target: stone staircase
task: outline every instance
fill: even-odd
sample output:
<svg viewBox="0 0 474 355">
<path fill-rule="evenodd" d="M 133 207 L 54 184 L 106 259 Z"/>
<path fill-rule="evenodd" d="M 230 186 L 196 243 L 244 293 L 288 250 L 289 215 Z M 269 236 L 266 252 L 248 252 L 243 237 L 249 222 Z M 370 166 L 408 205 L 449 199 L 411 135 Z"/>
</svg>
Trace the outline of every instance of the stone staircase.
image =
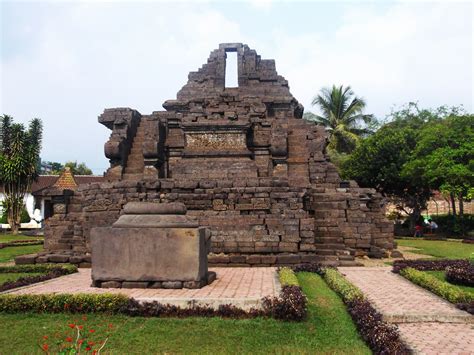
<svg viewBox="0 0 474 355">
<path fill-rule="evenodd" d="M 138 180 L 143 178 L 144 169 L 143 144 L 145 132 L 144 133 L 145 127 L 142 120 L 138 126 L 127 161 L 123 176 L 123 180 Z"/>
</svg>

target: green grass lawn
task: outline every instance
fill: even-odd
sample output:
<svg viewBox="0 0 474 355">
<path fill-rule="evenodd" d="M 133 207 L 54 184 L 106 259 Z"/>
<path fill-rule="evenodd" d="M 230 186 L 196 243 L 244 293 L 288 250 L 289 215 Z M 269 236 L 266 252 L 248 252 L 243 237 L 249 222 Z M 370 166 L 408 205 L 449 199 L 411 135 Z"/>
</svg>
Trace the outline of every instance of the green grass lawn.
<svg viewBox="0 0 474 355">
<path fill-rule="evenodd" d="M 428 273 L 434 276 L 438 279 L 449 283 L 446 279 L 444 271 L 425 271 Z M 474 294 L 474 287 L 452 284 L 452 285 L 456 286 L 465 291 L 470 293 Z"/>
<path fill-rule="evenodd" d="M 299 273 L 298 278 L 309 301 L 309 318 L 303 322 L 285 322 L 269 319 L 232 320 L 217 318 L 203 318 L 169 319 L 98 315 L 88 315 L 86 326 L 97 329 L 93 340 L 104 340 L 103 325 L 112 323 L 115 329 L 105 348 L 105 353 L 147 354 L 154 353 L 200 353 L 215 354 L 230 353 L 265 354 L 269 353 L 370 354 L 370 351 L 358 334 L 341 300 L 325 283 L 318 275 L 307 273 Z M 71 322 L 81 324 L 81 316 L 62 314 L 21 314 L 11 315 L 1 314 L 0 319 L 0 341 L 2 353 L 41 353 L 38 344 L 43 342 L 42 335 L 52 336 L 57 333 L 64 337 L 68 329 L 67 324 Z"/>
<path fill-rule="evenodd" d="M 0 273 L 0 285 L 8 281 L 14 281 L 20 278 L 21 277 L 28 277 L 32 276 L 43 275 L 43 273 Z"/>
<path fill-rule="evenodd" d="M 428 255 L 431 255 L 437 258 L 458 259 L 469 258 L 474 260 L 474 244 L 470 244 L 453 241 L 418 240 L 399 239 L 397 241 L 398 245 L 402 246 L 418 248 L 420 250 L 414 250 L 411 252 Z"/>
<path fill-rule="evenodd" d="M 26 246 L 18 246 L 8 247 L 1 249 L 0 250 L 0 263 L 4 262 L 13 261 L 16 256 L 35 253 L 40 251 L 43 249 L 43 245 L 28 245 Z"/>
</svg>

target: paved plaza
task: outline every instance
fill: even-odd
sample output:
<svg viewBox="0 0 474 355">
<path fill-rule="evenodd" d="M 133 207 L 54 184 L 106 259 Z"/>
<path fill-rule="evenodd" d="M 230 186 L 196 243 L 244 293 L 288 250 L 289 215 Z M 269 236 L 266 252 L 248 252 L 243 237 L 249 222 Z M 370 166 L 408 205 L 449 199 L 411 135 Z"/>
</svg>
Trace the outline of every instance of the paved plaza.
<svg viewBox="0 0 474 355">
<path fill-rule="evenodd" d="M 261 298 L 268 296 L 277 296 L 280 290 L 280 286 L 277 275 L 276 268 L 271 267 L 259 268 L 211 268 L 217 274 L 217 278 L 212 284 L 199 289 L 104 289 L 91 287 L 91 269 L 81 269 L 76 273 L 18 289 L 8 292 L 14 294 L 33 294 L 60 293 L 69 294 L 86 293 L 99 294 L 108 293 L 123 294 L 141 301 L 157 301 L 164 304 L 170 304 L 185 307 L 202 306 L 207 305 L 214 307 L 225 304 L 231 304 L 244 309 L 256 308 L 261 307 Z"/>
<path fill-rule="evenodd" d="M 399 328 L 402 337 L 415 353 L 424 354 L 474 354 L 474 317 L 468 313 L 460 310 L 450 303 L 438 297 L 430 292 L 391 272 L 391 267 L 374 267 L 370 268 L 358 267 L 342 267 L 338 269 L 345 275 L 347 279 L 360 288 L 374 306 L 383 316 L 385 320 L 396 323 Z"/>
</svg>

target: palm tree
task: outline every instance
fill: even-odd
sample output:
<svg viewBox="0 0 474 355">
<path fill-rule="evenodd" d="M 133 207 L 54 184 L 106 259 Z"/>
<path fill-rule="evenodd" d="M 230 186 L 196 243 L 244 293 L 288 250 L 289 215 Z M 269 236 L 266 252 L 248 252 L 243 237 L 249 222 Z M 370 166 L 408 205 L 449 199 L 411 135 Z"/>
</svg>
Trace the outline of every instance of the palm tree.
<svg viewBox="0 0 474 355">
<path fill-rule="evenodd" d="M 3 186 L 5 194 L 3 205 L 7 212 L 7 218 L 13 234 L 17 234 L 20 224 L 21 218 L 21 214 L 24 204 L 23 200 L 26 193 L 30 191 L 33 180 L 37 178 L 39 155 L 41 147 L 42 133 L 42 122 L 38 119 L 32 119 L 27 130 L 22 124 L 14 123 L 12 117 L 4 115 L 0 117 L 0 181 Z"/>
<path fill-rule="evenodd" d="M 350 86 L 345 87 L 341 86 L 337 87 L 333 84 L 332 88 L 323 88 L 319 94 L 312 101 L 313 106 L 319 106 L 322 115 L 320 116 L 310 112 L 306 113 L 303 117 L 308 120 L 313 121 L 325 127 L 329 134 L 329 144 L 328 148 L 338 153 L 350 153 L 357 145 L 361 137 L 372 132 L 369 125 L 375 122 L 374 115 L 362 114 L 366 104 L 363 99 L 355 96 Z M 361 123 L 365 123 L 365 128 Z"/>
</svg>

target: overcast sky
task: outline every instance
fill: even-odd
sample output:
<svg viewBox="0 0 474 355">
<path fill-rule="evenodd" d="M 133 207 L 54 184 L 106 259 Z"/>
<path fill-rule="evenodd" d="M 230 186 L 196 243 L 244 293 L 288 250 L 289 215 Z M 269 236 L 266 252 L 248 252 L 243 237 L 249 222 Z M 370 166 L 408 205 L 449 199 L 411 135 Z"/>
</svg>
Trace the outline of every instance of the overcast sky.
<svg viewBox="0 0 474 355">
<path fill-rule="evenodd" d="M 394 106 L 417 100 L 422 107 L 436 107 L 442 105 L 462 105 L 472 113 L 473 106 L 473 7 L 471 2 L 324 2 L 320 1 L 294 2 L 270 1 L 214 2 L 7 2 L 0 0 L 1 30 L 0 113 L 12 115 L 16 121 L 25 122 L 34 117 L 42 118 L 44 125 L 43 160 L 63 162 L 70 160 L 83 161 L 99 175 L 109 166 L 102 149 L 111 132 L 96 121 L 103 108 L 132 107 L 145 114 L 162 109 L 162 102 L 176 97 L 176 92 L 185 84 L 189 71 L 197 70 L 207 59 L 210 52 L 223 42 L 244 42 L 254 49 L 264 58 L 275 59 L 278 72 L 288 80 L 292 94 L 310 111 L 312 97 L 323 87 L 337 84 L 351 85 L 356 94 L 365 98 L 368 104 L 367 111 L 383 119 Z"/>
</svg>

